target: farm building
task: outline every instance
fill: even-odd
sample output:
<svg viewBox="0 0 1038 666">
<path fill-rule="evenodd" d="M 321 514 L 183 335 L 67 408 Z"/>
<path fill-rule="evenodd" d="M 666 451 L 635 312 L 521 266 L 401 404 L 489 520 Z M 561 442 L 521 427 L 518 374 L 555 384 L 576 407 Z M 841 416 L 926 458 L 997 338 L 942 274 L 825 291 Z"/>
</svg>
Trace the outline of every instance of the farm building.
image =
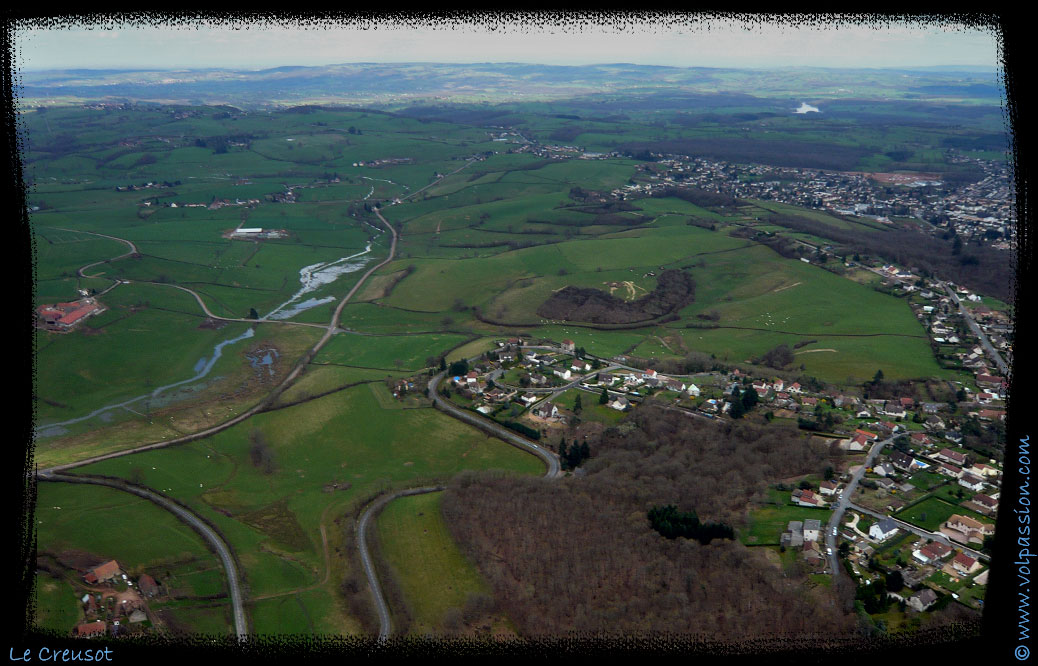
<svg viewBox="0 0 1038 666">
<path fill-rule="evenodd" d="M 41 305 L 37 309 L 37 316 L 40 327 L 50 330 L 63 332 L 70 330 L 77 324 L 88 317 L 106 311 L 105 307 L 101 305 L 93 298 L 86 298 L 71 302 Z"/>
</svg>

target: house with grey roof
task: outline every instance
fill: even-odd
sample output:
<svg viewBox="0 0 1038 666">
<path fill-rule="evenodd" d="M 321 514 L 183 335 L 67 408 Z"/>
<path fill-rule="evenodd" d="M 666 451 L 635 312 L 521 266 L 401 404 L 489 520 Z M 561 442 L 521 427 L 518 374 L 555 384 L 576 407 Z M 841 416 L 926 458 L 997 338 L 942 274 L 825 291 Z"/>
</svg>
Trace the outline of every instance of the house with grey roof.
<svg viewBox="0 0 1038 666">
<path fill-rule="evenodd" d="M 891 537 L 897 532 L 898 528 L 895 522 L 890 517 L 886 517 L 871 525 L 869 532 L 869 536 L 879 541 L 883 541 Z"/>
</svg>

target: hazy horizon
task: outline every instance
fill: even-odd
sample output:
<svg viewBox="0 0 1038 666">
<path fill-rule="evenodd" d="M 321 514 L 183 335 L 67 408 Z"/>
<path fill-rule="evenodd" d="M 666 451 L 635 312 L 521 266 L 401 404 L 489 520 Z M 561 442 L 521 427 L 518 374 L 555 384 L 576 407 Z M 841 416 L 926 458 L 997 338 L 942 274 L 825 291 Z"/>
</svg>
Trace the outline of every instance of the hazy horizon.
<svg viewBox="0 0 1038 666">
<path fill-rule="evenodd" d="M 442 25 L 416 21 L 409 25 L 387 19 L 347 23 L 317 22 L 298 24 L 184 22 L 179 25 L 111 23 L 98 26 L 69 24 L 64 28 L 21 26 L 14 29 L 15 65 L 20 71 L 83 69 L 155 70 L 160 69 L 267 69 L 285 66 L 313 67 L 352 64 L 535 64 L 549 66 L 619 64 L 688 68 L 767 69 L 821 66 L 826 69 L 998 68 L 1001 57 L 997 32 L 949 23 L 944 26 L 911 22 L 806 24 L 788 24 L 789 18 L 754 17 L 743 19 L 638 15 L 624 18 L 622 27 L 607 25 L 575 15 L 567 22 L 509 23 L 505 15 L 490 15 L 499 25 L 483 25 L 459 19 Z"/>
</svg>

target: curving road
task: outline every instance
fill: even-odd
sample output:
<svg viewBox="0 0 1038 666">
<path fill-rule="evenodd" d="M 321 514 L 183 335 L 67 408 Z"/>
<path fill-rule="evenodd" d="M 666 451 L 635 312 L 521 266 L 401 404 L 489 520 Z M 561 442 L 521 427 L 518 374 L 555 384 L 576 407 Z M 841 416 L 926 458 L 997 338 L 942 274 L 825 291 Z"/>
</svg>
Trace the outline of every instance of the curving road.
<svg viewBox="0 0 1038 666">
<path fill-rule="evenodd" d="M 562 473 L 557 455 L 549 450 L 489 419 L 483 418 L 469 411 L 458 407 L 449 401 L 442 398 L 437 391 L 438 383 L 447 375 L 445 370 L 431 378 L 428 384 L 428 392 L 436 407 L 454 417 L 477 427 L 521 449 L 534 454 L 543 460 L 547 466 L 546 478 L 556 478 Z"/>
<path fill-rule="evenodd" d="M 430 493 L 444 490 L 445 486 L 439 485 L 435 486 L 409 489 L 381 496 L 369 505 L 367 509 L 363 512 L 356 526 L 357 542 L 362 562 L 372 593 L 379 618 L 380 627 L 378 637 L 379 641 L 383 641 L 388 638 L 392 631 L 392 625 L 391 616 L 368 548 L 367 541 L 369 526 L 373 517 L 377 516 L 389 502 L 400 497 Z"/>
<path fill-rule="evenodd" d="M 230 548 L 212 528 L 190 510 L 162 495 L 149 489 L 113 479 L 75 475 L 63 475 L 46 469 L 37 474 L 38 480 L 56 482 L 85 483 L 105 486 L 131 493 L 148 500 L 169 511 L 200 534 L 212 547 L 219 557 L 226 573 L 231 601 L 235 631 L 240 640 L 248 636 L 248 620 L 245 612 L 239 572 Z"/>
<path fill-rule="evenodd" d="M 376 208 L 376 214 L 393 236 L 389 254 L 385 260 L 367 271 L 341 301 L 336 309 L 324 335 L 299 362 L 296 366 L 266 398 L 245 412 L 217 426 L 173 440 L 157 442 L 37 471 L 35 475 L 38 480 L 57 482 L 77 482 L 98 483 L 127 491 L 148 499 L 172 512 L 195 529 L 214 546 L 223 562 L 231 595 L 236 631 L 240 638 L 248 634 L 239 574 L 229 548 L 216 533 L 196 516 L 183 507 L 150 490 L 113 481 L 92 479 L 75 475 L 67 476 L 59 472 L 100 461 L 201 439 L 236 425 L 269 406 L 292 384 L 305 367 L 338 330 L 338 324 L 343 308 L 373 272 L 394 259 L 397 242 L 397 233 Z"/>
</svg>

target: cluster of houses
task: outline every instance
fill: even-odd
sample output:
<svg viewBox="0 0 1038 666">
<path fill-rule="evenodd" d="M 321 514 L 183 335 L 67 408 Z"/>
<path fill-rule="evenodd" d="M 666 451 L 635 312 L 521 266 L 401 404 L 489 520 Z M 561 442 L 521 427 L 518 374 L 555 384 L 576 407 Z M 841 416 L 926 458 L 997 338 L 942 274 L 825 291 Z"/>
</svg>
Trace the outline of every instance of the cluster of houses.
<svg viewBox="0 0 1038 666">
<path fill-rule="evenodd" d="M 902 286 L 906 292 L 918 291 L 918 302 L 909 302 L 917 317 L 927 328 L 933 343 L 940 345 L 954 345 L 966 349 L 952 354 L 964 368 L 987 374 L 986 366 L 990 362 L 976 337 L 966 324 L 956 302 L 947 293 L 939 283 L 929 281 L 926 288 L 921 290 L 912 285 Z M 1011 319 L 1007 313 L 994 310 L 982 304 L 982 298 L 963 286 L 949 283 L 950 288 L 969 311 L 977 326 L 994 347 L 1004 353 L 1011 353 L 1012 347 L 1008 337 L 1012 327 Z M 999 392 L 1004 398 L 1003 380 L 999 379 L 994 386 L 1003 389 Z"/>
<path fill-rule="evenodd" d="M 117 561 L 111 560 L 87 570 L 82 579 L 89 588 L 80 599 L 84 620 L 73 627 L 72 634 L 76 637 L 113 636 L 140 633 L 151 620 L 145 599 L 157 597 L 163 590 L 153 577 L 145 573 L 137 579 L 136 586 L 122 570 Z M 97 588 L 126 586 L 120 591 Z"/>
<path fill-rule="evenodd" d="M 934 574 L 943 573 L 954 582 L 972 578 L 972 584 L 987 585 L 987 571 L 977 574 L 984 568 L 983 564 L 970 554 L 939 541 L 920 537 L 912 544 L 901 547 L 902 552 L 911 553 L 911 557 L 906 557 L 889 569 L 901 575 L 908 592 L 888 593 L 891 597 L 905 602 L 908 607 L 920 612 L 929 608 L 938 598 L 936 591 L 942 589 L 939 582 L 933 580 Z M 901 530 L 892 518 L 886 517 L 875 522 L 870 526 L 867 537 L 855 528 L 856 535 L 846 528 L 842 534 L 851 544 L 849 559 L 856 574 L 862 575 L 861 567 L 866 567 L 868 562 L 876 553 L 876 548 L 896 535 Z M 955 522 L 960 516 L 952 516 L 948 522 Z"/>
<path fill-rule="evenodd" d="M 702 390 L 694 384 L 688 383 L 676 378 L 667 377 L 652 369 L 640 370 L 601 372 L 593 379 L 583 383 L 588 388 L 603 388 L 614 393 L 626 393 L 635 396 L 639 396 L 648 391 L 659 390 L 671 391 L 685 396 L 698 397 Z M 627 408 L 631 404 L 624 395 L 620 395 L 610 401 L 609 406 L 622 410 Z"/>
<path fill-rule="evenodd" d="M 946 447 L 936 451 L 924 448 L 932 445 L 925 434 L 915 432 L 908 440 L 906 448 L 894 450 L 881 462 L 869 469 L 866 478 L 880 488 L 893 494 L 900 492 L 906 495 L 917 491 L 916 487 L 907 481 L 913 474 L 925 471 L 941 475 L 955 481 L 961 497 L 968 492 L 971 498 L 963 501 L 961 506 L 982 515 L 993 516 L 997 511 L 1002 475 L 1001 470 L 991 461 L 987 463 L 971 461 L 965 453 Z M 903 501 L 888 498 L 889 508 L 895 510 L 904 505 Z"/>
<path fill-rule="evenodd" d="M 36 309 L 37 327 L 43 329 L 56 332 L 69 332 L 78 324 L 89 317 L 103 312 L 107 309 L 93 298 L 87 297 L 76 301 L 41 305 Z"/>
<path fill-rule="evenodd" d="M 800 549 L 803 558 L 811 567 L 817 567 L 824 564 L 824 556 L 821 551 L 821 543 L 823 527 L 819 519 L 808 519 L 803 521 L 795 520 L 789 522 L 786 531 L 781 535 L 780 546 L 784 548 Z"/>
</svg>

